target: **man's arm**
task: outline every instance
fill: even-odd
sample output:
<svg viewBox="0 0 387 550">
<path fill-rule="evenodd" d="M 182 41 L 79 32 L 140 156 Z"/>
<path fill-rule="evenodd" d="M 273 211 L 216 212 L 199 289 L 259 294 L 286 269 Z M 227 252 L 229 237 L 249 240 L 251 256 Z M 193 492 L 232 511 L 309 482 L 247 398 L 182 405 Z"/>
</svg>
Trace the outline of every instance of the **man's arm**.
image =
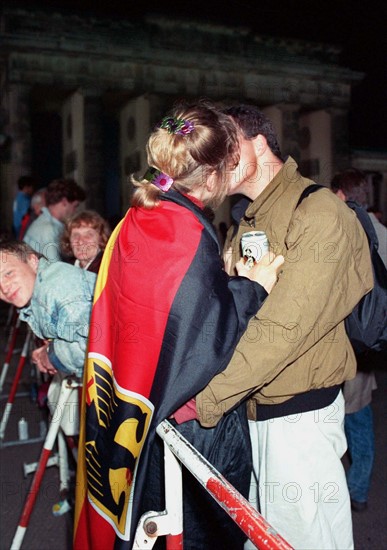
<svg viewBox="0 0 387 550">
<path fill-rule="evenodd" d="M 92 302 L 85 298 L 61 304 L 59 311 L 59 315 L 57 327 L 57 337 L 51 340 L 48 346 L 48 358 L 56 370 L 61 370 L 65 369 L 79 375 L 82 373 L 85 360 Z"/>
<path fill-rule="evenodd" d="M 206 426 L 215 425 L 222 415 L 242 400 L 272 381 L 286 368 L 311 349 L 319 341 L 334 331 L 337 326 L 350 312 L 363 295 L 371 289 L 373 285 L 368 246 L 365 235 L 359 224 L 353 226 L 356 234 L 348 239 L 335 212 L 323 214 L 317 218 L 313 215 L 306 217 L 289 232 L 287 258 L 279 281 L 255 317 L 250 321 L 248 329 L 240 341 L 226 370 L 216 376 L 197 398 L 197 408 L 202 424 Z M 336 344 L 345 345 L 344 341 Z"/>
</svg>

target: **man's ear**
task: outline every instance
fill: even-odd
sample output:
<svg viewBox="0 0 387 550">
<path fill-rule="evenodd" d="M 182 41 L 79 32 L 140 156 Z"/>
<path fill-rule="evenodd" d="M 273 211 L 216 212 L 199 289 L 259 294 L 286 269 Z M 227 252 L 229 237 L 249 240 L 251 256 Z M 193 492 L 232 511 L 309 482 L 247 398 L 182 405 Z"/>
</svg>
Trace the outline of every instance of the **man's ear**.
<svg viewBox="0 0 387 550">
<path fill-rule="evenodd" d="M 27 262 L 31 267 L 35 273 L 37 273 L 39 262 L 39 258 L 34 254 L 29 254 L 27 261 Z"/>
<path fill-rule="evenodd" d="M 265 137 L 263 135 L 259 134 L 253 139 L 254 148 L 257 156 L 262 156 L 266 151 L 268 147 L 267 141 Z"/>
</svg>

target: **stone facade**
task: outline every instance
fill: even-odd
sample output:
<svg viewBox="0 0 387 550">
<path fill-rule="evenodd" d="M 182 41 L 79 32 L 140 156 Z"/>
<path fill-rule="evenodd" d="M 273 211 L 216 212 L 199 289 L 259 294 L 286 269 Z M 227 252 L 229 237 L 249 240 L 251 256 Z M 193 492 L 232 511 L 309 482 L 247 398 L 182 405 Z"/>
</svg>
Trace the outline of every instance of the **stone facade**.
<svg viewBox="0 0 387 550">
<path fill-rule="evenodd" d="M 351 87 L 364 76 L 338 64 L 339 51 L 333 46 L 257 36 L 247 28 L 231 28 L 196 22 L 171 20 L 165 17 L 148 17 L 139 22 L 121 21 L 7 7 L 1 11 L 1 96 L 0 117 L 1 209 L 2 230 L 11 226 L 12 203 L 19 175 L 34 172 L 45 186 L 53 171 L 57 170 L 57 176 L 73 177 L 88 191 L 87 205 L 112 218 L 121 216 L 127 208 L 130 193 L 129 174 L 146 169 L 144 146 L 148 131 L 176 99 L 205 97 L 221 103 L 246 102 L 257 104 L 271 116 L 277 128 L 283 153 L 292 155 L 299 161 L 305 174 L 327 183 L 335 170 L 348 165 L 350 158 L 346 120 L 349 108 Z M 47 121 L 52 114 L 58 117 L 57 139 L 54 143 L 59 161 L 49 171 L 43 155 L 34 145 L 47 130 Z M 229 207 L 227 203 L 217 214 L 216 221 L 229 221 Z"/>
</svg>

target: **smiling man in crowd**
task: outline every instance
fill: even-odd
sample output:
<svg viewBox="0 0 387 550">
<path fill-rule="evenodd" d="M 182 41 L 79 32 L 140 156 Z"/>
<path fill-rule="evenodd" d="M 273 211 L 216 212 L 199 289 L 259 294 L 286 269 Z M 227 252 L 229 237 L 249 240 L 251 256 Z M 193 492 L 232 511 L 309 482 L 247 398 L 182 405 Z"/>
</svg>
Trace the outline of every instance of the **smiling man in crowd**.
<svg viewBox="0 0 387 550">
<path fill-rule="evenodd" d="M 0 299 L 16 307 L 19 311 L 20 319 L 28 324 L 35 335 L 47 343 L 33 351 L 32 358 L 42 372 L 53 374 L 59 371 L 65 374 L 74 374 L 78 376 L 82 375 L 89 327 L 89 321 L 96 278 L 95 274 L 62 262 L 50 262 L 24 242 L 16 241 L 2 241 L 0 245 Z"/>
</svg>

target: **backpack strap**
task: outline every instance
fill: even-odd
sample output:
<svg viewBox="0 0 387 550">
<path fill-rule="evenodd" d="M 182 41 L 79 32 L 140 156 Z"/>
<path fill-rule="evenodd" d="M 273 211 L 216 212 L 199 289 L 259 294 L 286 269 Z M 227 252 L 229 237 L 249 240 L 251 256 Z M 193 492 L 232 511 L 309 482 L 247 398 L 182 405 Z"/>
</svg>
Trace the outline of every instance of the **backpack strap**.
<svg viewBox="0 0 387 550">
<path fill-rule="evenodd" d="M 370 248 L 374 248 L 378 251 L 379 243 L 378 238 L 376 232 L 369 215 L 367 211 L 360 205 L 354 201 L 349 200 L 345 203 L 354 211 L 366 234 L 369 242 Z"/>
<path fill-rule="evenodd" d="M 304 199 L 312 193 L 322 188 L 325 188 L 325 186 L 317 184 L 311 184 L 303 190 L 296 205 L 296 208 L 299 208 L 298 207 Z"/>
</svg>

